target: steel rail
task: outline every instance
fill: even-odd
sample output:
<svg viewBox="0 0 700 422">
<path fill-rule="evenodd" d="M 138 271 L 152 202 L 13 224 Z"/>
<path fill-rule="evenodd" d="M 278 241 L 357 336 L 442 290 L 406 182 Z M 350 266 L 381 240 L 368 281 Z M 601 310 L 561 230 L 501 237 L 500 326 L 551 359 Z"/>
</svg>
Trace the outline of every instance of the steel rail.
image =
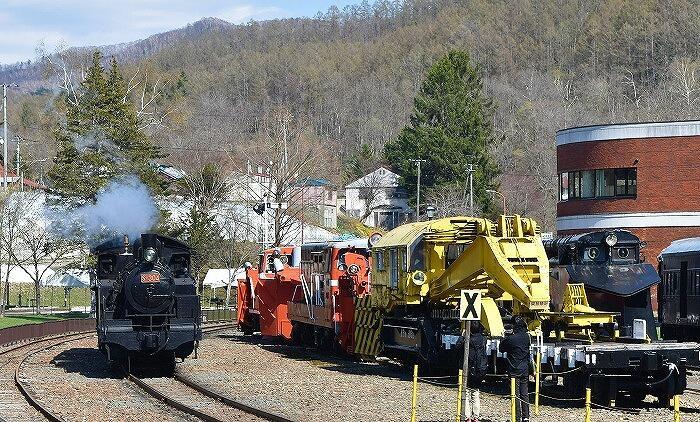
<svg viewBox="0 0 700 422">
<path fill-rule="evenodd" d="M 260 418 L 274 422 L 293 422 L 292 420 L 274 413 L 243 404 L 231 398 L 213 391 L 185 377 L 175 374 L 172 379 L 205 396 L 220 402 L 230 407 Z M 153 397 L 178 410 L 208 422 L 223 422 L 222 420 L 203 412 L 166 395 L 143 380 L 130 373 L 124 368 L 122 368 L 128 379 L 133 382 L 144 391 Z M 204 334 L 236 327 L 234 324 L 222 324 L 221 326 L 211 327 L 203 331 Z"/>
<path fill-rule="evenodd" d="M 127 373 L 127 378 L 134 383 L 145 392 L 163 402 L 169 406 L 208 422 L 224 422 L 224 421 L 208 414 L 202 412 L 194 408 L 169 397 L 151 386 L 139 378 L 130 373 Z"/>
<path fill-rule="evenodd" d="M 221 402 L 229 406 L 272 422 L 293 422 L 292 420 L 283 416 L 270 412 L 243 404 L 231 398 L 213 391 L 197 383 L 190 379 L 177 374 L 175 374 L 174 379 L 192 389 L 204 395 Z"/>
<path fill-rule="evenodd" d="M 22 365 L 31 357 L 52 347 L 58 346 L 66 343 L 94 336 L 96 334 L 87 334 L 75 333 L 62 336 L 64 340 L 52 343 L 48 345 L 32 351 L 23 356 L 15 367 L 14 380 L 15 384 L 30 405 L 36 409 L 51 422 L 64 422 L 64 420 L 51 411 L 37 398 L 35 394 L 30 391 L 30 385 L 20 380 L 20 373 Z M 57 338 L 39 340 L 22 345 L 22 346 L 11 349 L 16 350 L 21 347 L 26 347 L 38 343 L 53 340 Z M 11 350 L 4 351 L 8 354 Z"/>
</svg>

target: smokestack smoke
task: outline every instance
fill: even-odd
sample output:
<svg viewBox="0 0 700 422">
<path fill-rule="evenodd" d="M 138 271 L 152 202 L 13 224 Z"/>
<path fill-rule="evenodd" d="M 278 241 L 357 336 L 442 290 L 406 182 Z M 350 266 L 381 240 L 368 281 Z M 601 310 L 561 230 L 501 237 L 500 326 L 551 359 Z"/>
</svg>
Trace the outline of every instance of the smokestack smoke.
<svg viewBox="0 0 700 422">
<path fill-rule="evenodd" d="M 98 193 L 94 204 L 85 205 L 75 210 L 75 219 L 84 231 L 85 238 L 88 244 L 115 236 L 128 235 L 130 239 L 138 239 L 142 233 L 147 232 L 155 226 L 159 217 L 159 212 L 148 188 L 136 176 L 128 176 L 113 181 Z"/>
</svg>

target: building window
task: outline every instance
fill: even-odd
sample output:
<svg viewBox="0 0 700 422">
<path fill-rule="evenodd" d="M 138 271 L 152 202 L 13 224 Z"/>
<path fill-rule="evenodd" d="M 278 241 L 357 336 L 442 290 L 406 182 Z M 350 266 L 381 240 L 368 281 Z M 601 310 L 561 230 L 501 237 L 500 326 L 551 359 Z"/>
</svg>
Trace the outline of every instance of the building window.
<svg viewBox="0 0 700 422">
<path fill-rule="evenodd" d="M 596 170 L 596 197 L 611 197 L 615 196 L 614 171 L 613 169 L 607 169 L 605 170 Z"/>
<path fill-rule="evenodd" d="M 559 182 L 560 201 L 567 201 L 571 199 L 578 199 L 624 197 L 636 197 L 637 193 L 637 172 L 636 168 L 620 168 L 618 169 L 605 169 L 574 171 L 561 173 L 559 177 Z"/>
<path fill-rule="evenodd" d="M 560 198 L 562 201 L 566 201 L 569 199 L 568 182 L 568 173 L 565 172 L 560 174 Z"/>
<path fill-rule="evenodd" d="M 390 287 L 395 288 L 398 286 L 399 266 L 396 249 L 391 249 L 390 252 Z"/>
<path fill-rule="evenodd" d="M 383 271 L 385 269 L 384 262 L 384 256 L 383 251 L 380 250 L 375 252 L 375 254 L 376 266 L 377 270 Z"/>
</svg>

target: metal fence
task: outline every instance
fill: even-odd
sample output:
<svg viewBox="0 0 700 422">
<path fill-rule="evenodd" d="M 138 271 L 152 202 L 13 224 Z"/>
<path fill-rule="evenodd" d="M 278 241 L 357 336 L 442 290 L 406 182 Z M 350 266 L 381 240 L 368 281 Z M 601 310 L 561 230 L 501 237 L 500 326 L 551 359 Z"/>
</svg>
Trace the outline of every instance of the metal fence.
<svg viewBox="0 0 700 422">
<path fill-rule="evenodd" d="M 43 337 L 57 335 L 74 332 L 79 332 L 95 330 L 96 322 L 95 318 L 75 318 L 56 321 L 51 321 L 35 324 L 28 324 L 0 329 L 0 346 L 11 344 L 21 341 Z M 233 321 L 236 317 L 236 310 L 231 308 L 202 309 L 202 322 Z"/>
<path fill-rule="evenodd" d="M 5 345 L 14 343 L 25 340 L 73 332 L 78 332 L 95 330 L 95 318 L 77 318 L 75 319 L 68 319 L 57 321 L 52 321 L 36 324 L 29 324 L 0 329 L 0 345 Z"/>
<path fill-rule="evenodd" d="M 213 309 L 202 309 L 202 322 L 230 321 L 235 320 L 236 316 L 236 309 L 232 308 L 217 308 Z"/>
</svg>

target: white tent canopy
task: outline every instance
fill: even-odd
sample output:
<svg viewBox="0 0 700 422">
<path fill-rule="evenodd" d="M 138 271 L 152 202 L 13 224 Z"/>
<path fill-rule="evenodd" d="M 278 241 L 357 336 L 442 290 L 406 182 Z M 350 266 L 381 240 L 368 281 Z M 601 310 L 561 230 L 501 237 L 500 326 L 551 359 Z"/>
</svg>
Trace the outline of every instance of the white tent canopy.
<svg viewBox="0 0 700 422">
<path fill-rule="evenodd" d="M 243 280 L 245 277 L 245 270 L 241 268 L 231 269 L 224 268 L 222 269 L 209 269 L 202 284 L 214 288 L 226 287 L 229 281 L 229 277 L 231 277 L 231 286 L 236 287 L 238 284 L 238 280 Z"/>
<path fill-rule="evenodd" d="M 52 277 L 42 283 L 45 286 L 76 287 L 88 287 L 90 284 L 89 272 L 81 270 L 70 269 L 60 273 L 57 273 Z"/>
<path fill-rule="evenodd" d="M 9 283 L 34 283 L 33 279 L 23 269 L 18 266 L 10 267 L 9 276 Z M 55 271 L 45 265 L 38 265 L 38 273 L 43 275 L 41 279 L 41 284 L 45 286 L 45 283 L 56 275 Z M 3 282 L 8 271 L 7 264 L 0 265 L 0 273 L 1 279 Z M 32 267 L 27 267 L 27 270 L 34 273 L 35 269 Z"/>
</svg>

